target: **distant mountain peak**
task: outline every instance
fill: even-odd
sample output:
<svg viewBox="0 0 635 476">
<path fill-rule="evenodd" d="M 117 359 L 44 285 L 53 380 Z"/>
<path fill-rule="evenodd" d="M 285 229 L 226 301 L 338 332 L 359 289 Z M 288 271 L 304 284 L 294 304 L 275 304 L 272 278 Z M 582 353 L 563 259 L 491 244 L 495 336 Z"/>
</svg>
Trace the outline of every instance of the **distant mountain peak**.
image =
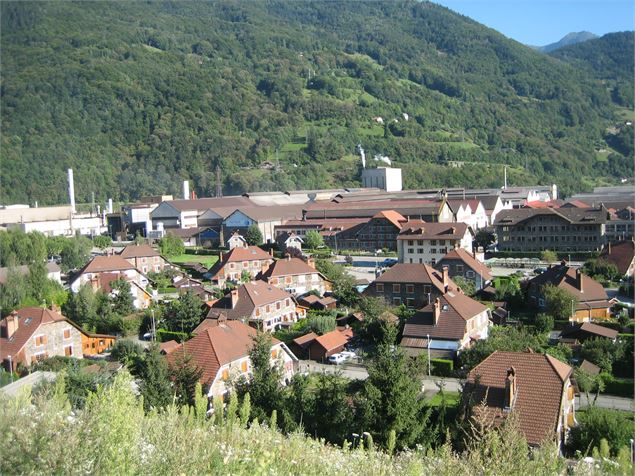
<svg viewBox="0 0 635 476">
<path fill-rule="evenodd" d="M 542 52 L 549 53 L 565 46 L 566 46 L 594 39 L 599 37 L 593 33 L 586 31 L 582 31 L 580 32 L 570 32 L 557 42 L 546 45 L 541 47 L 537 47 L 538 50 Z"/>
</svg>

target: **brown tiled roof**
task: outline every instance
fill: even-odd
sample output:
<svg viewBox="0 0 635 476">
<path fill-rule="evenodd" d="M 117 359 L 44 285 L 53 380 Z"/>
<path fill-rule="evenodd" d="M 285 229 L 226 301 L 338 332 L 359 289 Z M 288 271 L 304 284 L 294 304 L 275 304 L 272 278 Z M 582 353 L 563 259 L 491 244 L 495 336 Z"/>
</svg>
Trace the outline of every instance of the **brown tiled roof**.
<svg viewBox="0 0 635 476">
<path fill-rule="evenodd" d="M 517 413 L 521 430 L 530 445 L 538 445 L 548 440 L 554 439 L 558 423 L 565 383 L 572 373 L 571 367 L 548 355 L 534 353 L 506 352 L 496 351 L 477 366 L 469 373 L 463 396 L 471 394 L 474 403 L 485 401 L 488 416 L 495 420 L 504 418 L 508 414 L 504 411 L 505 383 L 508 368 L 515 367 L 517 391 L 513 410 Z"/>
<path fill-rule="evenodd" d="M 599 337 L 603 337 L 611 339 L 616 339 L 619 331 L 588 322 L 583 322 L 585 323 L 580 323 L 571 325 L 562 331 L 561 334 L 564 337 L 581 332 L 585 332 Z"/>
<path fill-rule="evenodd" d="M 334 330 L 316 338 L 315 341 L 327 352 L 331 350 L 346 344 L 348 341 L 347 335 L 337 330 Z"/>
<path fill-rule="evenodd" d="M 266 279 L 274 277 L 280 277 L 296 275 L 301 275 L 317 273 L 322 279 L 327 280 L 324 276 L 302 259 L 287 257 L 273 262 L 263 274 L 259 277 L 262 279 Z"/>
<path fill-rule="evenodd" d="M 589 277 L 583 274 L 581 275 L 583 292 L 581 292 L 577 284 L 576 277 L 576 268 L 560 264 L 549 268 L 544 272 L 529 281 L 530 285 L 535 284 L 539 286 L 550 284 L 566 290 L 579 300 L 579 309 L 585 309 L 585 303 L 590 304 L 595 301 L 601 301 L 601 307 L 606 307 L 610 306 L 606 292 L 601 284 Z M 606 301 L 606 306 L 603 305 Z"/>
<path fill-rule="evenodd" d="M 606 210 L 602 209 L 578 208 L 560 208 L 556 209 L 550 208 L 543 208 L 539 209 L 529 208 L 523 208 L 521 209 L 502 210 L 496 217 L 495 225 L 516 225 L 530 218 L 537 216 L 558 216 L 572 224 L 581 224 L 585 225 L 594 224 L 602 224 L 606 222 Z"/>
<path fill-rule="evenodd" d="M 622 275 L 626 274 L 634 259 L 635 255 L 635 242 L 630 240 L 628 241 L 624 241 L 607 246 L 600 255 L 599 258 L 600 258 L 614 264 Z"/>
<path fill-rule="evenodd" d="M 394 210 L 384 210 L 374 215 L 372 218 L 385 218 L 396 227 L 400 230 L 402 226 L 402 223 L 406 221 L 406 218 L 401 215 L 401 214 Z"/>
<path fill-rule="evenodd" d="M 125 247 L 119 254 L 122 258 L 150 257 L 160 256 L 159 252 L 150 246 L 146 244 L 139 245 L 130 245 Z"/>
<path fill-rule="evenodd" d="M 430 335 L 431 339 L 438 339 L 459 340 L 463 339 L 466 333 L 466 321 L 486 310 L 486 306 L 461 293 L 455 292 L 449 292 L 439 297 L 441 311 L 437 324 L 434 324 L 434 302 L 417 311 L 413 316 L 406 321 L 403 333 L 403 337 L 416 337 L 421 338 Z"/>
<path fill-rule="evenodd" d="M 238 263 L 246 261 L 265 260 L 273 260 L 272 256 L 257 246 L 248 246 L 247 248 L 237 247 L 224 254 L 223 255 L 223 259 L 216 262 L 209 270 L 213 280 L 226 265 L 231 262 Z"/>
<path fill-rule="evenodd" d="M 451 223 L 425 222 L 417 220 L 404 223 L 400 232 L 397 238 L 399 240 L 424 239 L 460 239 L 464 237 L 469 228 L 467 224 L 463 223 Z"/>
<path fill-rule="evenodd" d="M 214 380 L 220 368 L 224 365 L 244 357 L 248 356 L 253 344 L 253 339 L 257 333 L 255 329 L 239 321 L 226 321 L 215 326 L 209 327 L 168 354 L 168 360 L 172 365 L 178 357 L 184 354 L 192 357 L 194 363 L 202 372 L 200 380 L 202 384 L 209 384 Z M 274 344 L 280 343 L 276 339 L 272 339 Z"/>
<path fill-rule="evenodd" d="M 409 263 L 397 263 L 388 269 L 373 282 L 378 283 L 386 283 L 429 284 L 435 286 L 439 291 L 444 292 L 442 273 L 425 264 Z M 456 289 L 455 283 L 450 279 L 448 279 L 449 289 Z"/>
<path fill-rule="evenodd" d="M 295 339 L 293 339 L 293 343 L 294 343 L 298 346 L 304 349 L 305 348 L 312 344 L 312 342 L 319 336 L 313 332 L 309 332 L 311 333 L 306 334 Z"/>
<path fill-rule="evenodd" d="M 206 329 L 210 327 L 214 327 L 219 324 L 218 323 L 218 319 L 206 318 L 192 331 L 192 335 L 195 335 L 206 330 Z"/>
<path fill-rule="evenodd" d="M 136 268 L 125 259 L 119 255 L 112 255 L 108 256 L 95 256 L 78 274 L 91 273 L 95 273 L 111 271 L 119 271 L 133 269 Z"/>
<path fill-rule="evenodd" d="M 601 369 L 596 365 L 585 359 L 584 359 L 580 366 L 580 369 L 590 374 L 591 375 L 597 375 L 600 373 Z"/>
<path fill-rule="evenodd" d="M 475 258 L 468 252 L 462 248 L 455 248 L 442 257 L 435 267 L 439 268 L 443 265 L 445 260 L 460 260 L 468 267 L 478 274 L 480 274 L 484 280 L 491 281 L 493 277 L 492 276 L 489 268 L 484 264 Z"/>
<path fill-rule="evenodd" d="M 250 283 L 246 283 L 237 288 L 238 296 L 238 301 L 233 309 L 231 305 L 231 292 L 212 305 L 207 317 L 216 317 L 221 314 L 226 315 L 228 319 L 239 319 L 251 316 L 253 310 L 257 307 L 276 302 L 288 298 L 293 300 L 293 296 L 289 293 L 263 281 L 255 281 Z"/>
<path fill-rule="evenodd" d="M 169 354 L 170 353 L 178 348 L 180 344 L 177 341 L 173 340 L 169 340 L 171 341 L 164 342 L 159 345 L 160 351 L 161 352 L 165 354 Z"/>
</svg>

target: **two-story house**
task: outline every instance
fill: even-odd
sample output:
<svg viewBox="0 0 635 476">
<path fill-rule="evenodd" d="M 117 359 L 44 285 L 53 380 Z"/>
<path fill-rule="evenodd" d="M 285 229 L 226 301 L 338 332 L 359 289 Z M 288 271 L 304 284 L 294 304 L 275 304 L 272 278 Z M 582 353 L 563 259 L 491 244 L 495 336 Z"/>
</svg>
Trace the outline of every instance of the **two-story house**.
<svg viewBox="0 0 635 476">
<path fill-rule="evenodd" d="M 312 291 L 316 291 L 321 295 L 331 290 L 331 282 L 326 279 L 315 267 L 315 263 L 314 259 L 310 258 L 306 261 L 299 258 L 292 258 L 288 256 L 282 259 L 274 261 L 268 268 L 258 275 L 258 279 L 265 281 L 270 284 L 287 291 L 297 296 L 305 294 Z"/>
<path fill-rule="evenodd" d="M 234 249 L 235 248 L 248 248 L 248 244 L 246 240 L 240 233 L 236 232 L 234 232 L 227 241 L 227 244 L 230 250 Z"/>
<path fill-rule="evenodd" d="M 253 365 L 249 357 L 257 332 L 254 328 L 237 321 L 219 319 L 207 323 L 206 327 L 196 332 L 194 337 L 181 345 L 172 346 L 166 350 L 169 365 L 178 365 L 178 361 L 185 356 L 190 356 L 195 364 L 201 369 L 202 373 L 199 380 L 207 392 L 208 398 L 223 396 L 241 379 L 251 379 Z M 294 365 L 298 360 L 284 343 L 272 337 L 271 356 L 272 364 L 277 362 L 282 370 L 282 384 L 288 383 L 294 375 Z"/>
<path fill-rule="evenodd" d="M 604 208 L 573 208 L 527 208 L 504 210 L 499 213 L 495 223 L 499 251 L 541 251 L 546 249 L 563 252 L 570 251 L 598 251 L 602 249 L 605 243 L 605 230 L 607 213 Z"/>
<path fill-rule="evenodd" d="M 164 259 L 158 251 L 146 244 L 135 245 L 126 246 L 119 254 L 120 256 L 125 259 L 134 267 L 144 274 L 151 272 L 161 272 L 165 268 L 170 266 L 166 259 Z"/>
<path fill-rule="evenodd" d="M 243 273 L 248 273 L 250 279 L 253 279 L 273 262 L 273 256 L 256 246 L 241 247 L 237 246 L 226 253 L 220 253 L 219 261 L 214 264 L 207 273 L 212 282 L 221 287 L 225 286 L 226 282 L 237 282 L 241 280 Z"/>
<path fill-rule="evenodd" d="M 242 320 L 263 331 L 273 331 L 283 327 L 289 327 L 299 319 L 306 317 L 306 309 L 299 307 L 291 294 L 275 286 L 262 281 L 254 281 L 240 286 L 229 293 L 217 302 L 213 303 L 207 317 L 212 319 L 216 319 L 224 317 L 230 320 Z"/>
<path fill-rule="evenodd" d="M 388 303 L 394 306 L 405 305 L 410 309 L 418 309 L 428 304 L 449 290 L 456 290 L 456 284 L 449 279 L 448 268 L 438 271 L 427 265 L 423 264 L 397 263 L 387 270 L 373 281 L 362 293 L 366 296 L 370 296 L 384 299 Z"/>
<path fill-rule="evenodd" d="M 55 310 L 37 307 L 27 307 L 16 310 L 0 321 L 0 362 L 5 369 L 15 371 L 19 366 L 30 367 L 32 364 L 54 356 L 63 356 L 81 358 L 85 355 L 90 355 L 100 353 L 113 345 L 115 341 L 115 336 L 89 333 L 85 331 Z"/>
<path fill-rule="evenodd" d="M 461 248 L 471 252 L 474 235 L 470 227 L 464 223 L 429 223 L 420 221 L 405 222 L 397 238 L 397 248 L 400 263 L 420 263 L 434 265 L 449 251 L 457 248 Z"/>
<path fill-rule="evenodd" d="M 149 283 L 147 277 L 128 261 L 119 255 L 111 255 L 107 256 L 96 256 L 80 270 L 70 284 L 70 288 L 72 292 L 77 293 L 82 285 L 89 284 L 95 292 L 100 290 L 110 294 L 112 291 L 111 285 L 114 281 L 122 279 L 129 283 L 133 304 L 136 309 L 144 309 L 148 307 L 152 300 L 152 296 L 146 289 Z"/>
<path fill-rule="evenodd" d="M 435 268 L 441 271 L 445 265 L 448 267 L 450 278 L 460 277 L 465 279 L 474 283 L 476 291 L 482 289 L 489 285 L 493 278 L 489 268 L 472 254 L 462 248 L 458 248 L 450 251 L 440 259 Z"/>
<path fill-rule="evenodd" d="M 295 250 L 302 251 L 302 245 L 304 244 L 304 240 L 298 235 L 294 231 L 288 232 L 284 231 L 279 233 L 277 226 L 275 230 L 276 234 L 276 241 L 279 251 L 280 249 L 283 253 L 289 250 Z"/>
<path fill-rule="evenodd" d="M 520 430 L 530 446 L 534 447 L 555 442 L 559 448 L 563 447 L 570 429 L 576 425 L 575 414 L 575 391 L 571 381 L 573 371 L 570 366 L 549 355 L 527 352 L 508 352 L 496 351 L 478 365 L 469 373 L 462 397 L 462 401 L 472 416 L 480 420 L 482 424 L 498 426 L 512 413 L 516 415 Z"/>
<path fill-rule="evenodd" d="M 435 357 L 453 358 L 457 353 L 470 346 L 473 341 L 487 338 L 490 324 L 491 315 L 488 307 L 457 291 L 449 291 L 418 311 L 406 321 L 400 345 L 404 348 L 409 355 L 415 356 L 429 349 L 430 354 Z"/>
<path fill-rule="evenodd" d="M 559 265 L 552 266 L 542 273 L 529 281 L 527 292 L 530 304 L 541 310 L 546 309 L 547 305 L 544 294 L 544 287 L 550 284 L 566 291 L 578 302 L 572 302 L 571 321 L 581 322 L 593 320 L 604 320 L 610 318 L 610 308 L 612 304 L 603 286 L 588 276 L 583 274 L 580 269 L 567 266 L 564 262 Z"/>
<path fill-rule="evenodd" d="M 487 213 L 483 205 L 479 199 L 469 199 L 465 200 L 451 199 L 447 201 L 455 216 L 455 221 L 461 223 L 465 223 L 472 228 L 473 231 L 488 226 L 488 218 Z"/>
</svg>

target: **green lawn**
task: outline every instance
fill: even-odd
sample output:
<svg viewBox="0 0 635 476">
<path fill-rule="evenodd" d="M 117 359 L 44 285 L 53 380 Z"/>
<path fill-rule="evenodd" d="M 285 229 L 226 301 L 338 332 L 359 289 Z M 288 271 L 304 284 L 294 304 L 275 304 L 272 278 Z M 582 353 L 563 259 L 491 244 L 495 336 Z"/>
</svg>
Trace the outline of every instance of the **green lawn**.
<svg viewBox="0 0 635 476">
<path fill-rule="evenodd" d="M 218 256 L 214 255 L 201 255 L 184 253 L 170 258 L 169 261 L 175 264 L 180 264 L 188 262 L 197 262 L 202 264 L 205 266 L 210 267 L 218 260 Z"/>
<path fill-rule="evenodd" d="M 446 406 L 454 406 L 458 405 L 460 398 L 460 392 L 453 392 L 445 391 Z M 441 405 L 442 398 L 440 393 L 435 394 L 428 402 L 429 405 L 436 407 Z"/>
</svg>

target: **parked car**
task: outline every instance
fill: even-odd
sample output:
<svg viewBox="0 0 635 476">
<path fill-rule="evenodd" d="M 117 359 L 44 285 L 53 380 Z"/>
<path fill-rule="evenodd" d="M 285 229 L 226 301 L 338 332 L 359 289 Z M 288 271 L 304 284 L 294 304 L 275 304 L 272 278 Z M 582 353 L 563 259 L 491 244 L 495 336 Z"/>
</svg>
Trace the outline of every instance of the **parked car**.
<svg viewBox="0 0 635 476">
<path fill-rule="evenodd" d="M 393 265 L 397 263 L 398 261 L 397 259 L 393 258 L 387 258 L 383 261 L 382 265 L 388 267 Z"/>
<path fill-rule="evenodd" d="M 346 357 L 340 353 L 338 353 L 331 355 L 328 359 L 329 363 L 336 365 L 342 364 L 346 359 Z"/>
<path fill-rule="evenodd" d="M 344 356 L 346 360 L 349 360 L 355 358 L 356 356 L 355 352 L 345 350 L 340 352 L 340 355 Z"/>
</svg>

